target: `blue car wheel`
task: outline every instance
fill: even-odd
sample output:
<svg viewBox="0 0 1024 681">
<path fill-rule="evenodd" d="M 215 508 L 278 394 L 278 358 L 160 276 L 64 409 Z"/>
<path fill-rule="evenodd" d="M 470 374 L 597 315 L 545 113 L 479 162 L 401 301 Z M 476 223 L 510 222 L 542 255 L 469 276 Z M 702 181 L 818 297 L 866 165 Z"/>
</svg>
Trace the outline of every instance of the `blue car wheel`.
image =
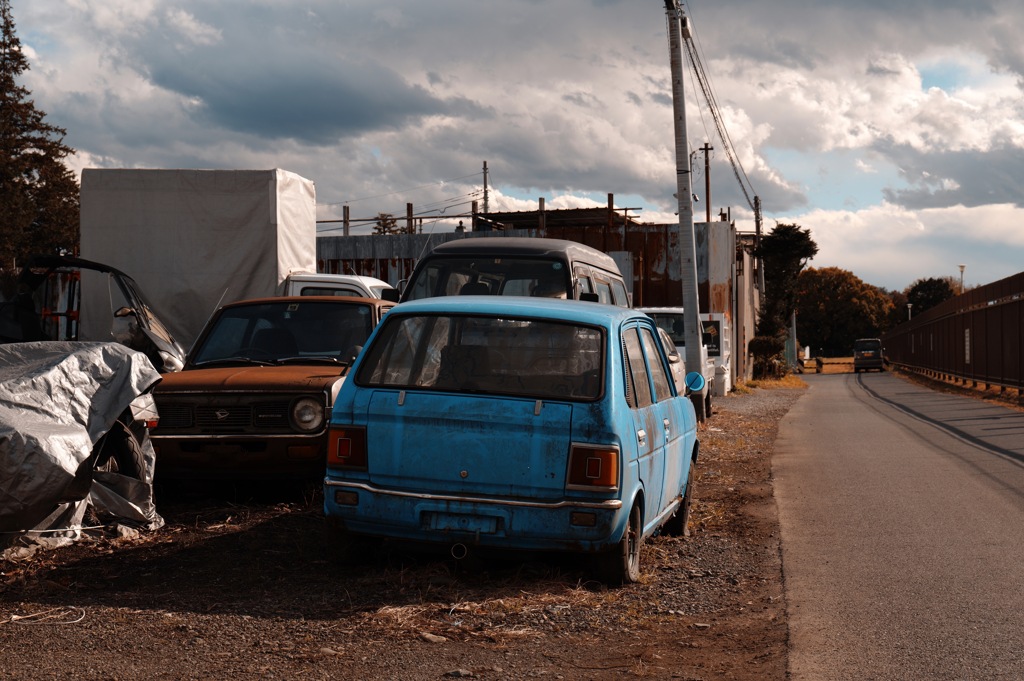
<svg viewBox="0 0 1024 681">
<path fill-rule="evenodd" d="M 638 581 L 640 574 L 640 555 L 643 542 L 641 507 L 638 500 L 633 506 L 630 513 L 628 523 L 622 538 L 615 548 L 603 554 L 598 557 L 598 570 L 602 579 L 610 586 L 618 586 Z"/>
<path fill-rule="evenodd" d="M 695 466 L 692 460 L 690 462 L 685 492 L 682 500 L 674 515 L 662 526 L 662 531 L 665 535 L 686 537 L 690 536 L 688 523 L 695 481 Z"/>
</svg>

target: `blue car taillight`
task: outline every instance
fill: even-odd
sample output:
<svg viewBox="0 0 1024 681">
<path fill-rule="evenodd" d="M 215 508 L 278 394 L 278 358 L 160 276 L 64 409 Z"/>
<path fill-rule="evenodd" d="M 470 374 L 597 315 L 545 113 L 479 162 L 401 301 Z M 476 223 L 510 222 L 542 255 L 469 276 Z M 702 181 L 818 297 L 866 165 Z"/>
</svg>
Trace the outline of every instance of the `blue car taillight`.
<svg viewBox="0 0 1024 681">
<path fill-rule="evenodd" d="M 328 438 L 327 465 L 330 467 L 365 471 L 368 467 L 367 441 L 365 427 L 351 427 L 330 428 Z"/>
<path fill-rule="evenodd" d="M 620 452 L 617 446 L 604 446 L 575 443 L 571 445 L 566 488 L 584 490 L 614 491 L 618 489 L 619 482 Z"/>
</svg>

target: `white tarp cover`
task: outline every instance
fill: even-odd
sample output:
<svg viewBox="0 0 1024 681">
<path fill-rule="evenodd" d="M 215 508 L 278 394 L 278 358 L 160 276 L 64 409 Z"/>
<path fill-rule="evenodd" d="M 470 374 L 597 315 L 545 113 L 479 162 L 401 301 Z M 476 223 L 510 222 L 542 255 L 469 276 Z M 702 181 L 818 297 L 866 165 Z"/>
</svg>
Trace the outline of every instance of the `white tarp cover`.
<svg viewBox="0 0 1024 681">
<path fill-rule="evenodd" d="M 152 504 L 152 481 L 155 455 L 148 437 L 142 442 L 145 464 L 141 481 L 114 473 L 95 473 L 88 496 L 77 502 L 61 503 L 81 464 L 89 458 L 94 446 L 136 397 L 150 390 L 162 378 L 144 354 L 115 343 L 58 342 L 46 341 L 0 345 L 0 546 L 28 530 L 42 531 L 58 528 L 78 532 L 88 503 L 137 527 L 154 530 L 164 524 Z"/>
<path fill-rule="evenodd" d="M 316 204 L 314 182 L 283 170 L 89 169 L 83 170 L 81 186 L 81 257 L 113 266 L 134 278 L 177 341 L 188 349 L 217 305 L 247 298 L 276 295 L 291 271 L 316 271 Z M 105 291 L 90 287 L 83 281 L 81 340 L 109 340 L 109 329 L 89 327 L 90 308 L 109 306 Z"/>
</svg>

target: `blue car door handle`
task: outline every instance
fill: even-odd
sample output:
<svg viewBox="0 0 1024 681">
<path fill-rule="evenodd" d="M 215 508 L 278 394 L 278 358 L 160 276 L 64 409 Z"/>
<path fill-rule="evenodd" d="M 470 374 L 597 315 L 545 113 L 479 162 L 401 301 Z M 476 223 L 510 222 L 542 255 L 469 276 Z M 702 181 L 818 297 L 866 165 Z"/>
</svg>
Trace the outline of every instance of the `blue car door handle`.
<svg viewBox="0 0 1024 681">
<path fill-rule="evenodd" d="M 670 424 L 671 424 L 670 420 L 666 418 L 663 421 L 665 432 L 666 441 L 670 439 L 670 430 L 671 432 Z"/>
<path fill-rule="evenodd" d="M 638 445 L 642 446 L 646 445 L 646 441 L 647 435 L 645 430 L 642 429 L 637 431 Z"/>
</svg>

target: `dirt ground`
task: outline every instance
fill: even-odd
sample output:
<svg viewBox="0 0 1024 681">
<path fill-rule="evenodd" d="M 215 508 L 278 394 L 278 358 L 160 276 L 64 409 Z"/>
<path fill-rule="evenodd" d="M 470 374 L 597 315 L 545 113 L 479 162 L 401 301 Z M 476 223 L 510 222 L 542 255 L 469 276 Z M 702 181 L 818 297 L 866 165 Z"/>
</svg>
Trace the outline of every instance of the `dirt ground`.
<svg viewBox="0 0 1024 681">
<path fill-rule="evenodd" d="M 760 388 L 715 399 L 716 413 L 700 428 L 701 454 L 689 539 L 655 537 L 644 548 L 642 582 L 614 590 L 589 580 L 585 562 L 558 556 L 484 554 L 457 561 L 443 554 L 390 545 L 365 556 L 339 556 L 325 540 L 320 497 L 316 488 L 208 495 L 192 490 L 158 490 L 157 504 L 167 526 L 139 537 L 119 537 L 98 528 L 71 546 L 0 561 L 0 679 L 36 679 L 478 679 L 785 679 L 787 662 L 787 630 L 777 516 L 772 487 L 770 459 L 778 422 L 802 391 L 799 387 Z"/>
</svg>

